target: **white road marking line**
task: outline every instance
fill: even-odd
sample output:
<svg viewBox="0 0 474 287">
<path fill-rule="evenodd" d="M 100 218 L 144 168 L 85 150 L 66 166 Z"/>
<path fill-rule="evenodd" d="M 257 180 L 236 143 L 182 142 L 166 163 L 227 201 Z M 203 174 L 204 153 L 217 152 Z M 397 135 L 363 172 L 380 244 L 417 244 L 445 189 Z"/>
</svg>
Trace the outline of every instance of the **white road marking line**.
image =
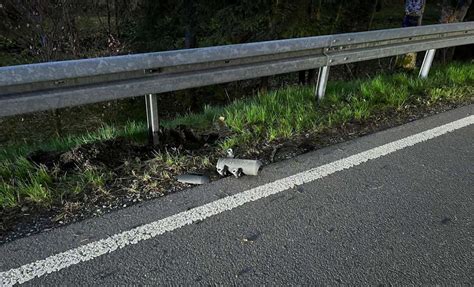
<svg viewBox="0 0 474 287">
<path fill-rule="evenodd" d="M 88 261 L 114 251 L 180 228 L 243 205 L 295 187 L 300 185 L 314 181 L 335 173 L 384 156 L 425 141 L 429 140 L 470 125 L 474 123 L 474 115 L 461 119 L 396 141 L 394 141 L 371 149 L 306 171 L 224 198 L 215 201 L 133 229 L 63 252 L 29 264 L 0 273 L 0 286 L 7 286 L 24 283 L 38 277 L 64 269 L 76 264 Z"/>
</svg>

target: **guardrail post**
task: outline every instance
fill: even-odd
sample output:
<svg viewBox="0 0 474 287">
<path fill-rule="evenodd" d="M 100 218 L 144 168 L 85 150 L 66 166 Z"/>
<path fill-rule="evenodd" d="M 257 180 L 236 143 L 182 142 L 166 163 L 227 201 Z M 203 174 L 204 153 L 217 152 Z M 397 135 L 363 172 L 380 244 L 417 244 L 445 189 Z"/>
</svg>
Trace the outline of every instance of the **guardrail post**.
<svg viewBox="0 0 474 287">
<path fill-rule="evenodd" d="M 326 89 L 329 73 L 329 66 L 324 66 L 320 68 L 319 69 L 318 78 L 317 82 L 316 91 L 316 95 L 319 100 L 320 100 L 324 97 Z"/>
<path fill-rule="evenodd" d="M 160 125 L 159 127 L 158 106 L 158 99 L 156 94 L 149 94 L 145 96 L 146 108 L 147 120 L 150 144 L 155 145 L 159 144 L 159 131 Z"/>
<path fill-rule="evenodd" d="M 420 70 L 419 77 L 422 78 L 427 78 L 435 55 L 436 51 L 435 49 L 431 49 L 427 51 L 426 51 L 424 59 Z"/>
</svg>

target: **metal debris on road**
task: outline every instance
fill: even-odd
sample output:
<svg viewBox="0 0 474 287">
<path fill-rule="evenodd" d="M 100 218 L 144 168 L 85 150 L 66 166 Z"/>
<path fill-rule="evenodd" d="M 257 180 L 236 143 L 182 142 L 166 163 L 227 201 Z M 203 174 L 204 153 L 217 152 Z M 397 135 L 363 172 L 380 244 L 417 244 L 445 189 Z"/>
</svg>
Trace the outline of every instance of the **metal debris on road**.
<svg viewBox="0 0 474 287">
<path fill-rule="evenodd" d="M 208 176 L 200 174 L 184 174 L 175 177 L 177 181 L 188 184 L 199 185 L 205 184 L 210 182 L 210 180 Z"/>
<path fill-rule="evenodd" d="M 237 159 L 233 158 L 220 158 L 217 163 L 216 167 L 218 172 L 221 176 L 225 176 L 230 173 L 231 174 L 238 178 L 244 174 L 247 175 L 251 175 L 255 176 L 259 174 L 258 173 L 262 165 L 262 161 L 257 160 Z"/>
</svg>

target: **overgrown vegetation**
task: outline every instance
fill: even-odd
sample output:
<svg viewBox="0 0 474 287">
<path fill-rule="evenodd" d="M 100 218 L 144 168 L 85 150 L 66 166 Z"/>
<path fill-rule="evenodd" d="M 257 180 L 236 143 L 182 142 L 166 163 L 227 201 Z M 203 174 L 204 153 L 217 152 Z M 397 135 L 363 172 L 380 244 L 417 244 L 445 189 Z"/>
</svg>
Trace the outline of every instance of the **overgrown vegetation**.
<svg viewBox="0 0 474 287">
<path fill-rule="evenodd" d="M 85 0 L 81 1 L 67 0 L 45 0 L 27 1 L 5 0 L 0 5 L 0 66 L 27 63 L 133 53 L 209 46 L 318 35 L 386 28 L 401 27 L 404 10 L 403 1 L 393 0 L 355 0 L 351 1 L 335 0 L 261 0 L 257 1 L 245 0 L 238 1 L 222 0 L 193 1 L 189 0 L 113 0 Z M 427 1 L 423 18 L 424 24 L 439 23 L 442 7 L 446 7 L 446 3 L 459 1 Z"/>
<path fill-rule="evenodd" d="M 90 201 L 92 197 L 101 198 L 94 204 L 102 204 L 117 195 L 127 193 L 153 192 L 163 194 L 172 184 L 174 175 L 193 169 L 212 170 L 215 159 L 229 147 L 254 149 L 260 145 L 290 140 L 303 134 L 317 134 L 325 130 L 355 122 L 361 124 L 372 122 L 384 116 L 416 109 L 421 110 L 441 104 L 471 102 L 474 96 L 474 64 L 455 64 L 434 69 L 428 79 L 419 79 L 414 75 L 401 74 L 389 75 L 380 75 L 372 79 L 349 81 L 330 82 L 324 100 L 317 103 L 314 98 L 314 86 L 293 86 L 259 95 L 253 98 L 239 100 L 226 107 L 206 107 L 202 113 L 183 116 L 163 124 L 169 128 L 185 125 L 198 131 L 217 132 L 222 136 L 215 145 L 203 147 L 197 153 L 170 146 L 161 150 L 146 149 L 145 156 L 140 155 L 146 140 L 146 124 L 141 122 L 131 122 L 123 128 L 108 126 L 87 135 L 52 139 L 47 143 L 40 145 L 9 146 L 0 153 L 0 214 L 23 207 L 45 210 L 75 206 L 80 209 L 80 201 Z M 115 158 L 120 164 L 110 165 L 105 161 L 100 164 L 88 159 L 88 147 L 95 144 L 94 149 L 110 151 L 112 157 L 126 156 L 119 159 Z M 123 141 L 130 142 L 138 153 L 114 154 L 115 145 L 120 146 Z M 48 151 L 56 161 L 48 162 L 31 160 L 33 154 L 39 150 Z M 56 159 L 63 159 L 65 155 L 75 156 L 74 165 L 67 167 Z"/>
</svg>

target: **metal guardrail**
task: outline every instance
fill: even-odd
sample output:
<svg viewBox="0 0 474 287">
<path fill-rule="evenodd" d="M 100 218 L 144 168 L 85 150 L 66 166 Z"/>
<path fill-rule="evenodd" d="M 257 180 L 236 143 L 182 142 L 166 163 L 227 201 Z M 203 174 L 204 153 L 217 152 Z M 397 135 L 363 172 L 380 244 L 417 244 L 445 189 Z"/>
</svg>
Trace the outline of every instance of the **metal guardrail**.
<svg viewBox="0 0 474 287">
<path fill-rule="evenodd" d="M 150 130 L 156 143 L 158 127 L 156 94 L 166 92 L 299 71 L 320 68 L 317 91 L 317 97 L 323 97 L 329 72 L 331 66 L 374 59 L 404 54 L 410 52 L 427 51 L 419 76 L 427 78 L 436 49 L 474 43 L 474 22 L 458 23 L 372 31 L 273 41 L 164 52 L 129 55 L 100 58 L 0 67 L 0 117 L 98 102 L 146 95 L 147 111 Z"/>
</svg>

